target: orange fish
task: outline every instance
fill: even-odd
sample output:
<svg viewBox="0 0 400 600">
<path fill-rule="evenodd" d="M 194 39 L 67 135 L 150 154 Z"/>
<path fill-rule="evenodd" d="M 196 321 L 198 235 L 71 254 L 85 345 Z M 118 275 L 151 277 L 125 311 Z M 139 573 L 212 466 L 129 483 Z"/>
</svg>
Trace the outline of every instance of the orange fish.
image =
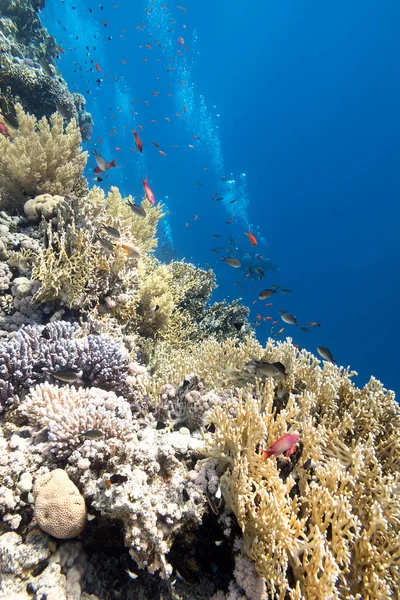
<svg viewBox="0 0 400 600">
<path fill-rule="evenodd" d="M 164 156 L 165 158 L 166 154 L 164 151 L 160 150 L 159 149 L 158 153 L 163 156 Z"/>
<path fill-rule="evenodd" d="M 145 47 L 150 50 L 152 50 L 153 49 L 151 45 L 149 44 L 145 44 Z"/>
<path fill-rule="evenodd" d="M 151 93 L 156 97 L 160 96 L 159 95 L 159 91 L 158 90 L 155 90 Z"/>
<path fill-rule="evenodd" d="M 264 317 L 264 320 L 272 320 L 272 317 L 271 316 L 268 316 Z"/>
<path fill-rule="evenodd" d="M 116 147 L 115 149 L 116 151 L 120 151 L 123 149 L 120 147 Z"/>
<path fill-rule="evenodd" d="M 272 324 L 274 325 L 278 324 L 278 321 L 273 321 Z"/>
<path fill-rule="evenodd" d="M 180 113 L 176 113 L 175 116 L 177 117 L 181 117 L 181 114 Z"/>
<path fill-rule="evenodd" d="M 143 147 L 142 141 L 139 136 L 136 130 L 135 130 L 132 132 L 135 138 L 135 140 L 136 146 L 139 152 L 142 153 Z"/>
<path fill-rule="evenodd" d="M 120 61 L 121 59 L 121 63 L 125 65 L 126 64 L 126 60 L 125 60 L 121 58 Z"/>
<path fill-rule="evenodd" d="M 273 305 L 273 304 L 271 301 L 270 303 L 266 303 L 265 306 L 268 307 Z"/>
<path fill-rule="evenodd" d="M 169 123 L 170 121 L 171 120 L 167 117 L 165 117 L 165 121 L 166 119 Z"/>
<path fill-rule="evenodd" d="M 256 317 L 256 318 L 259 322 L 261 320 L 261 316 L 259 313 Z"/>
<path fill-rule="evenodd" d="M 101 68 L 99 64 L 96 62 L 95 61 L 95 65 L 96 71 L 100 73 L 101 72 Z"/>
<path fill-rule="evenodd" d="M 153 119 L 149 121 L 152 123 L 156 123 L 156 121 L 157 120 Z"/>
<path fill-rule="evenodd" d="M 249 232 L 245 232 L 245 235 L 247 235 L 252 246 L 257 246 L 257 240 L 254 235 Z"/>
<path fill-rule="evenodd" d="M 110 133 L 114 133 L 118 130 L 115 129 L 110 129 Z"/>
<path fill-rule="evenodd" d="M 64 54 L 65 52 L 65 51 L 62 47 L 58 46 L 56 46 L 57 50 L 61 53 Z"/>
<path fill-rule="evenodd" d="M 178 42 L 180 46 L 183 46 L 185 42 L 184 43 L 184 38 L 182 37 L 178 37 Z"/>
<path fill-rule="evenodd" d="M 143 27 L 142 27 L 138 25 L 137 27 L 136 25 L 136 29 L 142 31 L 143 31 Z"/>
<path fill-rule="evenodd" d="M 295 447 L 300 438 L 298 434 L 285 434 L 278 439 L 267 449 L 262 451 L 265 459 L 267 459 L 272 456 L 277 456 L 284 453 L 287 458 L 295 451 Z"/>
<path fill-rule="evenodd" d="M 141 131 L 143 130 L 143 126 L 139 124 L 138 126 Z"/>
</svg>

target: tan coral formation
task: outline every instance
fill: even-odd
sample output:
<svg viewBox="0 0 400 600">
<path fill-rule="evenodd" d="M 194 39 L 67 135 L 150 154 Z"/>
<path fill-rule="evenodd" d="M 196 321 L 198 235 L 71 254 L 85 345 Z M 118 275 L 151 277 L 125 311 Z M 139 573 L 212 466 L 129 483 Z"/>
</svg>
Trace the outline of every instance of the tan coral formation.
<svg viewBox="0 0 400 600">
<path fill-rule="evenodd" d="M 59 204 L 64 201 L 64 197 L 59 195 L 53 195 L 46 193 L 45 194 L 41 194 L 27 201 L 24 205 L 24 213 L 30 221 L 40 221 L 42 215 L 47 220 L 53 220 L 56 216 L 56 209 Z"/>
<path fill-rule="evenodd" d="M 303 350 L 300 354 L 290 342 L 274 344 L 270 341 L 264 354 L 265 361 L 280 361 L 285 365 L 288 375 L 283 383 L 270 379 L 240 390 L 234 416 L 219 406 L 212 410 L 208 420 L 216 425 L 216 433 L 208 436 L 210 455 L 219 459 L 222 469 L 221 486 L 227 506 L 234 513 L 243 532 L 245 551 L 254 560 L 257 570 L 264 578 L 271 597 L 313 600 L 321 599 L 372 600 L 394 597 L 400 584 L 400 511 L 399 442 L 400 411 L 392 392 L 388 392 L 374 378 L 361 390 L 353 385 L 350 372 L 325 362 L 321 368 L 314 356 Z M 282 457 L 265 460 L 258 449 L 273 442 L 288 431 L 300 433 L 301 448 L 289 459 Z"/>
<path fill-rule="evenodd" d="M 78 190 L 82 191 L 85 187 L 85 181 L 82 177 L 87 158 L 87 152 L 81 152 L 81 136 L 77 122 L 73 118 L 64 129 L 64 119 L 57 113 L 53 114 L 49 121 L 44 117 L 39 121 L 33 116 L 25 113 L 21 105 L 16 104 L 16 115 L 19 125 L 18 129 L 12 132 L 9 137 L 0 136 L 0 209 L 7 209 L 13 211 L 22 207 L 27 196 L 36 196 L 43 193 L 55 195 L 64 195 Z"/>
<path fill-rule="evenodd" d="M 86 510 L 85 501 L 78 489 L 63 469 L 56 469 L 39 478 L 36 483 L 32 492 L 35 499 L 35 516 L 42 530 L 59 539 L 75 538 L 81 534 L 86 524 Z"/>
</svg>

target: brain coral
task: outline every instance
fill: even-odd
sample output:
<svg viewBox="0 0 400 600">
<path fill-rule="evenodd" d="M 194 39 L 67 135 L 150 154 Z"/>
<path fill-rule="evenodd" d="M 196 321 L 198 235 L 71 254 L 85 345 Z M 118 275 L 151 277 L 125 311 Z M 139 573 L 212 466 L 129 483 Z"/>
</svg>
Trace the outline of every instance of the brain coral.
<svg viewBox="0 0 400 600">
<path fill-rule="evenodd" d="M 55 469 L 55 470 L 40 477 L 37 481 L 32 492 L 35 499 L 35 504 L 34 509 L 36 518 L 40 527 L 47 533 L 59 539 L 73 538 L 78 536 L 84 529 L 86 522 L 86 509 L 85 502 L 78 489 L 70 479 L 65 471 L 61 469 Z"/>
</svg>

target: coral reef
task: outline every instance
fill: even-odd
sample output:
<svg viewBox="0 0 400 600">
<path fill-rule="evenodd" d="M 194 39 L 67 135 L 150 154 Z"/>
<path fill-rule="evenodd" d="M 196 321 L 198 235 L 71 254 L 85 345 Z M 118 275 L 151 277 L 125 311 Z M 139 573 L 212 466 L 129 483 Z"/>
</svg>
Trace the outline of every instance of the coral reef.
<svg viewBox="0 0 400 600">
<path fill-rule="evenodd" d="M 90 135 L 92 123 L 82 96 L 69 93 L 53 64 L 58 52 L 54 39 L 46 34 L 35 12 L 41 1 L 0 0 L 0 120 L 10 132 L 0 136 L 0 593 L 5 598 L 61 600 L 114 600 L 118 598 L 146 598 L 221 600 L 372 600 L 396 597 L 400 583 L 400 444 L 399 439 L 400 411 L 393 394 L 373 379 L 360 391 L 352 382 L 353 373 L 298 350 L 291 342 L 259 344 L 248 322 L 249 309 L 238 301 L 210 303 L 216 283 L 214 274 L 182 261 L 162 262 L 155 257 L 157 226 L 163 216 L 163 206 L 143 199 L 139 210 L 113 186 L 108 194 L 83 179 L 86 154 L 81 152 L 81 138 Z M 296 434 L 293 452 L 278 454 L 281 436 Z M 264 376 L 256 361 L 280 364 L 270 376 Z"/>
<path fill-rule="evenodd" d="M 85 102 L 81 94 L 71 94 L 65 81 L 56 67 L 54 59 L 60 56 L 56 41 L 41 24 L 37 11 L 41 3 L 32 0 L 16 1 L 0 0 L 0 110 L 2 114 L 15 119 L 15 103 L 19 101 L 25 110 L 40 119 L 44 117 L 49 118 L 61 105 L 69 120 L 76 116 L 83 140 L 89 139 L 93 123 L 90 114 L 85 111 Z"/>
<path fill-rule="evenodd" d="M 57 469 L 40 477 L 36 482 L 32 492 L 35 501 L 34 508 L 34 514 L 41 529 L 59 539 L 74 538 L 81 534 L 86 524 L 86 511 L 85 502 L 78 489 L 69 478 L 67 473 L 61 469 Z"/>
<path fill-rule="evenodd" d="M 243 532 L 244 550 L 254 560 L 258 573 L 264 576 L 269 595 L 278 598 L 354 598 L 392 597 L 399 582 L 400 552 L 397 521 L 400 513 L 398 486 L 398 429 L 400 422 L 400 410 L 393 397 L 374 379 L 361 391 L 351 383 L 352 373 L 327 363 L 321 368 L 314 357 L 305 351 L 300 352 L 288 342 L 275 344 L 268 342 L 263 359 L 270 362 L 281 361 L 286 367 L 287 376 L 283 383 L 269 379 L 239 393 L 234 415 L 217 406 L 208 417 L 217 429 L 210 436 L 210 454 L 218 459 L 222 470 L 221 487 L 227 507 L 234 513 Z M 290 458 L 264 459 L 258 448 L 267 441 L 269 445 L 289 430 L 300 433 L 301 446 Z"/>
<path fill-rule="evenodd" d="M 14 210 L 22 207 L 28 196 L 36 196 L 43 193 L 66 195 L 83 185 L 82 173 L 86 163 L 87 153 L 81 151 L 81 136 L 75 121 L 71 121 L 64 130 L 64 123 L 63 118 L 55 112 L 48 121 L 44 116 L 39 122 L 34 116 L 25 113 L 21 105 L 17 104 L 15 108 L 19 126 L 9 137 L 0 136 L 0 209 Z"/>
</svg>

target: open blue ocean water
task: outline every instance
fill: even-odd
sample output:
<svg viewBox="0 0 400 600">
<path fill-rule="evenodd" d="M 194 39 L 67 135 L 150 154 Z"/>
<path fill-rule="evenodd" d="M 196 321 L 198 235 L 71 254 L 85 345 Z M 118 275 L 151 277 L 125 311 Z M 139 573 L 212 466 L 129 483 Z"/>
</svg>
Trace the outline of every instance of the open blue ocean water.
<svg viewBox="0 0 400 600">
<path fill-rule="evenodd" d="M 261 343 L 284 326 L 277 339 L 289 337 L 315 354 L 318 346 L 328 347 L 338 363 L 358 371 L 357 385 L 364 385 L 372 374 L 397 393 L 400 389 L 399 347 L 400 236 L 400 5 L 394 1 L 361 0 L 332 2 L 183 0 L 183 4 L 166 1 L 47 0 L 41 19 L 63 49 L 57 64 L 71 90 L 84 95 L 95 122 L 91 141 L 84 145 L 88 151 L 96 150 L 109 161 L 116 158 L 117 164 L 100 183 L 95 181 L 93 156 L 88 163 L 86 174 L 90 182 L 107 190 L 114 185 L 139 200 L 143 194 L 142 179 L 147 178 L 158 202 L 164 203 L 167 214 L 160 227 L 158 257 L 165 261 L 184 258 L 216 272 L 219 286 L 212 300 L 240 298 L 251 310 L 250 317 Z M 307 331 L 281 322 L 279 308 L 296 316 L 302 327 L 314 321 L 322 324 Z M 277 285 L 281 289 L 268 300 L 258 300 L 259 291 Z M 237 257 L 242 267 L 234 269 L 220 257 Z M 134 129 L 143 141 L 143 154 L 135 148 Z M 258 243 L 254 248 L 245 232 L 252 232 Z"/>
</svg>

